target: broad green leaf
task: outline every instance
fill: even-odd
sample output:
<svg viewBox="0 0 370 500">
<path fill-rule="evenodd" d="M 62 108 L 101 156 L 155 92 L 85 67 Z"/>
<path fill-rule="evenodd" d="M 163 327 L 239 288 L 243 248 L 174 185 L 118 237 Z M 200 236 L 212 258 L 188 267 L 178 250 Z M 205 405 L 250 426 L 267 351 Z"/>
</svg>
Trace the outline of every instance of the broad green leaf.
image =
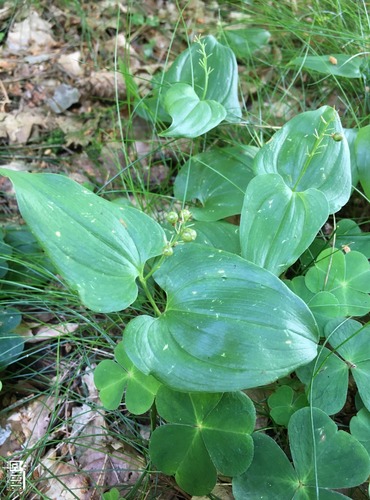
<svg viewBox="0 0 370 500">
<path fill-rule="evenodd" d="M 280 175 L 276 174 L 257 175 L 249 184 L 246 191 L 242 211 L 240 227 L 240 238 L 243 257 L 277 275 L 282 274 L 290 265 L 294 263 L 313 241 L 317 233 L 326 220 L 329 214 L 329 208 L 325 195 L 316 189 L 309 189 L 304 192 L 295 192 L 290 189 Z"/>
<path fill-rule="evenodd" d="M 16 361 L 23 350 L 25 339 L 16 333 L 16 329 L 19 325 L 21 321 L 21 314 L 17 309 L 11 308 L 0 308 L 0 370 L 4 369 L 7 366 Z"/>
<path fill-rule="evenodd" d="M 77 290 L 83 303 L 92 310 L 100 312 L 118 311 L 127 307 L 135 301 L 138 291 L 136 280 L 142 273 L 146 261 L 150 258 L 161 254 L 165 244 L 165 237 L 162 228 L 153 220 L 136 209 L 117 206 L 95 195 L 90 191 L 64 176 L 52 174 L 33 174 L 0 169 L 0 173 L 9 177 L 14 184 L 18 203 L 21 214 L 59 272 L 67 281 L 72 288 Z"/>
<path fill-rule="evenodd" d="M 350 422 L 350 429 L 351 433 L 366 449 L 370 456 L 370 431 L 369 433 L 370 425 L 370 411 L 364 408 L 362 408 L 357 415 L 352 418 Z"/>
<path fill-rule="evenodd" d="M 357 161 L 355 146 L 355 142 L 358 134 L 358 129 L 354 128 L 348 129 L 344 128 L 343 130 L 347 140 L 349 146 L 350 154 L 351 169 L 352 177 L 352 186 L 356 186 L 358 184 L 359 180 Z"/>
<path fill-rule="evenodd" d="M 8 259 L 12 254 L 12 248 L 4 242 L 4 235 L 2 230 L 0 228 L 0 278 L 4 277 L 7 273 L 9 268 L 8 265 Z"/>
<path fill-rule="evenodd" d="M 232 253 L 240 255 L 241 249 L 240 250 L 239 226 L 223 221 L 206 222 L 202 221 L 194 221 L 191 227 L 197 231 L 196 243 L 207 245 Z"/>
<path fill-rule="evenodd" d="M 295 192 L 303 192 L 311 188 L 321 191 L 327 198 L 329 205 L 329 213 L 337 212 L 348 200 L 351 192 L 351 172 L 349 148 L 337 113 L 332 107 L 324 106 L 316 110 L 300 114 L 285 124 L 259 152 L 255 158 L 254 165 L 256 174 L 277 173 L 283 177 L 285 183 Z M 333 138 L 332 134 L 343 135 L 343 140 L 338 141 Z"/>
<path fill-rule="evenodd" d="M 287 426 L 287 425 L 292 414 L 299 409 L 307 405 L 307 399 L 304 394 L 295 394 L 294 390 L 289 385 L 284 385 L 277 388 L 274 392 L 268 399 L 268 404 L 270 408 L 270 415 L 277 424 Z"/>
<path fill-rule="evenodd" d="M 175 389 L 186 391 L 200 391 L 215 392 L 236 390 L 264 385 L 291 372 L 296 368 L 311 361 L 316 355 L 318 332 L 316 323 L 308 307 L 277 278 L 269 272 L 235 255 L 193 243 L 176 247 L 174 255 L 165 261 L 153 277 L 167 295 L 167 304 L 161 317 L 140 316 L 131 321 L 125 329 L 124 342 L 127 353 L 139 370 L 146 374 L 151 374 L 160 381 Z"/>
<path fill-rule="evenodd" d="M 297 474 L 287 457 L 274 440 L 270 437 L 261 433 L 256 433 L 253 435 L 254 443 L 254 455 L 252 464 L 246 472 L 240 476 L 233 479 L 233 493 L 236 500 L 253 500 L 257 499 L 266 500 L 274 499 L 278 500 L 282 499 L 287 500 L 317 500 L 316 487 L 305 484 Z M 350 498 L 339 493 L 319 486 L 319 496 L 320 500 L 333 500 L 348 499 Z M 298 441 L 299 437 L 293 436 Z M 332 464 L 333 469 L 336 464 Z"/>
<path fill-rule="evenodd" d="M 94 381 L 97 388 L 100 392 L 100 398 L 105 408 L 109 410 L 117 409 L 121 402 L 124 390 L 126 389 L 125 401 L 126 407 L 132 414 L 142 414 L 149 410 L 153 403 L 157 390 L 161 384 L 152 377 L 145 375 L 138 371 L 126 355 L 122 341 L 115 347 L 115 357 L 117 362 L 110 360 L 103 360 L 96 368 L 94 372 Z"/>
<path fill-rule="evenodd" d="M 222 33 L 222 37 L 235 54 L 237 58 L 244 60 L 245 59 L 249 59 L 256 50 L 260 49 L 266 45 L 271 35 L 267 30 L 260 28 L 248 28 L 246 29 L 225 29 Z"/>
<path fill-rule="evenodd" d="M 285 454 L 272 438 L 262 433 L 253 433 L 254 449 L 254 454 L 252 463 L 245 473 L 233 479 L 233 493 L 236 500 L 254 500 L 257 498 L 263 500 L 271 500 L 271 498 L 289 500 L 294 498 L 295 493 L 299 487 L 299 481 L 293 467 Z"/>
<path fill-rule="evenodd" d="M 203 97 L 206 81 L 205 71 L 200 64 L 203 56 L 200 53 L 201 45 L 197 42 L 192 44 L 188 49 L 178 56 L 172 64 L 169 70 L 165 74 L 162 84 L 166 89 L 166 85 L 172 85 L 178 83 L 185 83 L 193 87 L 196 93 L 200 99 L 215 101 L 223 106 L 227 113 L 226 120 L 233 122 L 238 121 L 241 116 L 241 111 L 238 96 L 238 69 L 236 59 L 232 50 L 218 42 L 213 36 L 210 35 L 202 38 L 201 42 L 205 44 L 205 51 L 208 57 L 207 61 L 208 67 L 212 70 L 209 75 L 205 97 Z"/>
<path fill-rule="evenodd" d="M 307 365 L 301 367 L 296 370 L 297 375 L 302 382 L 306 385 L 308 399 L 312 405 L 320 409 L 329 415 L 332 415 L 338 412 L 344 407 L 347 395 L 349 374 L 349 368 L 345 362 L 333 352 L 323 346 L 317 358 Z"/>
<path fill-rule="evenodd" d="M 346 432 L 339 431 L 335 423 L 322 410 L 306 407 L 293 414 L 289 422 L 288 431 L 291 452 L 296 471 L 301 484 L 313 487 L 336 489 L 345 488 L 356 486 L 367 480 L 370 473 L 370 459 L 364 447 L 352 436 Z"/>
<path fill-rule="evenodd" d="M 183 201 L 190 201 L 196 199 L 202 206 L 190 208 L 195 219 L 205 221 L 215 221 L 233 215 L 241 213 L 244 195 L 247 185 L 254 176 L 252 168 L 253 159 L 258 149 L 252 146 L 219 148 L 194 156 L 183 165 L 175 180 L 174 193 L 176 198 Z"/>
<path fill-rule="evenodd" d="M 367 197 L 370 198 L 370 125 L 359 129 L 357 137 L 355 142 L 355 146 L 356 160 L 359 178 L 362 187 Z"/>
<path fill-rule="evenodd" d="M 362 400 L 367 409 L 370 411 L 370 323 L 364 326 L 357 321 L 350 319 L 344 321 L 340 319 L 336 319 L 327 324 L 325 330 L 325 334 L 331 346 L 346 363 L 347 367 L 350 368 L 351 372 L 356 383 Z"/>
<path fill-rule="evenodd" d="M 150 455 L 153 462 L 158 468 L 167 474 L 175 475 L 177 483 L 186 491 L 194 495 L 200 495 L 209 493 L 215 485 L 218 471 L 225 475 L 238 475 L 245 471 L 251 463 L 253 452 L 253 442 L 250 434 L 253 430 L 255 422 L 255 409 L 250 399 L 242 392 L 219 394 L 179 393 L 162 386 L 157 395 L 156 402 L 158 413 L 171 423 L 154 430 L 150 444 Z"/>
<path fill-rule="evenodd" d="M 314 267 L 310 268 L 305 277 L 305 283 L 309 290 L 314 293 L 324 291 L 332 293 L 338 300 L 342 316 L 362 316 L 366 314 L 370 311 L 370 266 L 368 261 L 364 255 L 356 251 L 352 251 L 345 254 L 338 249 L 328 248 L 321 253 L 317 259 Z"/>
<path fill-rule="evenodd" d="M 305 276 L 297 276 L 291 281 L 286 281 L 287 286 L 307 304 L 314 315 L 323 337 L 323 331 L 325 324 L 333 318 L 341 315 L 341 309 L 338 303 L 338 300 L 332 293 L 324 291 L 316 293 L 311 292 L 307 287 L 305 283 Z"/>
<path fill-rule="evenodd" d="M 363 59 L 359 57 L 342 54 L 328 54 L 330 55 L 305 56 L 296 58 L 289 64 L 309 70 L 313 70 L 323 74 L 346 77 L 347 78 L 361 78 L 362 76 L 361 66 L 363 62 Z"/>
<path fill-rule="evenodd" d="M 192 86 L 184 83 L 176 83 L 166 93 L 163 100 L 163 106 L 172 119 L 172 123 L 170 127 L 159 135 L 163 137 L 182 137 L 195 138 L 207 132 L 215 127 L 225 119 L 226 115 L 226 110 L 222 105 L 213 100 L 200 100 Z"/>
<path fill-rule="evenodd" d="M 353 250 L 363 253 L 369 260 L 370 257 L 370 232 L 362 232 L 360 227 L 358 226 L 356 222 L 350 219 L 343 219 L 338 222 L 336 229 L 336 243 L 337 247 L 348 247 Z"/>
</svg>

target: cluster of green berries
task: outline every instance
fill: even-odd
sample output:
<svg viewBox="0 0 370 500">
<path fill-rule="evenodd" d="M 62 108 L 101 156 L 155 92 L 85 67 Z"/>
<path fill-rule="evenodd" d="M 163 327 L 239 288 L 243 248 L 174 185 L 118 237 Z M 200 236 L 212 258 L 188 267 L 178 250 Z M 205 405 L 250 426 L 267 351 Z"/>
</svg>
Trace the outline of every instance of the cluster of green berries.
<svg viewBox="0 0 370 500">
<path fill-rule="evenodd" d="M 182 209 L 179 214 L 174 211 L 169 212 L 166 216 L 167 222 L 174 226 L 177 234 L 178 234 L 182 242 L 190 242 L 195 240 L 197 236 L 196 231 L 190 227 L 186 227 L 186 223 L 190 221 L 192 217 L 192 215 L 190 211 L 186 209 Z M 177 243 L 170 243 L 170 241 L 163 251 L 164 256 L 169 256 L 173 254 L 173 246 Z"/>
</svg>

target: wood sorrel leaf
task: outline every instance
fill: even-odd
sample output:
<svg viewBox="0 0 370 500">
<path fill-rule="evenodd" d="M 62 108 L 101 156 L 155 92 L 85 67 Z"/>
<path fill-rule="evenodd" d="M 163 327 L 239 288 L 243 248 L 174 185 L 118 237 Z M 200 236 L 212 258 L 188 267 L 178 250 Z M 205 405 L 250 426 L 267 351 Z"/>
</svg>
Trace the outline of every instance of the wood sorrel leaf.
<svg viewBox="0 0 370 500">
<path fill-rule="evenodd" d="M 152 219 L 134 208 L 118 206 L 103 199 L 66 177 L 53 174 L 33 174 L 0 169 L 0 173 L 10 178 L 14 185 L 20 211 L 22 216 L 58 271 L 79 294 L 82 302 L 93 311 L 108 312 L 122 310 L 134 302 L 138 292 L 136 280 L 141 274 L 146 261 L 150 258 L 161 254 L 165 244 L 165 237 L 162 228 Z"/>
<path fill-rule="evenodd" d="M 364 447 L 352 436 L 347 432 L 339 431 L 335 423 L 322 410 L 307 407 L 299 410 L 292 415 L 289 422 L 288 431 L 291 453 L 294 464 L 294 468 L 286 456 L 274 440 L 268 436 L 261 433 L 253 434 L 254 444 L 254 457 L 251 465 L 245 473 L 233 479 L 233 492 L 236 500 L 252 499 L 259 498 L 269 500 L 272 491 L 275 498 L 290 500 L 319 498 L 325 500 L 349 498 L 331 490 L 356 486 L 366 480 L 370 472 L 370 459 Z"/>
<path fill-rule="evenodd" d="M 370 435 L 369 431 L 370 425 L 370 412 L 366 408 L 362 408 L 357 415 L 352 418 L 350 422 L 350 428 L 351 434 L 359 440 L 361 444 L 365 447 L 370 456 Z"/>
<path fill-rule="evenodd" d="M 346 254 L 339 250 L 334 248 L 329 248 L 320 253 L 316 260 L 315 266 L 309 269 L 305 277 L 305 283 L 307 287 L 311 292 L 316 293 L 322 291 L 331 292 L 338 300 L 339 307 L 341 316 L 362 316 L 366 314 L 370 311 L 370 266 L 368 261 L 363 254 L 355 251 L 351 251 Z"/>
<path fill-rule="evenodd" d="M 203 221 L 216 221 L 236 214 L 240 214 L 247 185 L 254 176 L 252 166 L 254 157 L 258 149 L 252 146 L 234 147 L 219 148 L 194 156 L 184 164 L 176 178 L 174 189 L 175 196 L 178 200 L 189 201 L 196 199 L 201 203 L 200 207 L 190 207 L 195 219 Z"/>
<path fill-rule="evenodd" d="M 246 191 L 242 211 L 240 227 L 240 238 L 243 257 L 277 275 L 283 273 L 306 250 L 329 215 L 328 203 L 324 194 L 316 189 L 308 189 L 303 192 L 296 192 L 288 186 L 280 175 L 276 174 L 257 175 L 249 184 Z"/>
<path fill-rule="evenodd" d="M 158 392 L 156 400 L 158 412 L 164 419 L 171 423 L 158 428 L 154 431 L 150 443 L 150 455 L 153 462 L 157 467 L 167 474 L 174 474 L 178 485 L 195 496 L 209 493 L 215 485 L 218 471 L 225 475 L 237 475 L 242 473 L 247 469 L 251 462 L 253 454 L 253 441 L 250 434 L 253 430 L 255 422 L 255 410 L 252 402 L 245 394 L 238 392 L 221 394 L 217 393 L 182 393 L 173 391 L 163 385 Z"/>
<path fill-rule="evenodd" d="M 0 369 L 3 369 L 10 364 L 17 360 L 17 359 L 22 352 L 24 347 L 25 338 L 13 331 L 19 326 L 22 318 L 21 314 L 17 309 L 11 308 L 0 308 Z"/>
<path fill-rule="evenodd" d="M 269 272 L 235 255 L 193 243 L 177 247 L 173 256 L 166 260 L 153 277 L 167 294 L 167 305 L 162 315 L 157 318 L 142 316 L 131 321 L 124 332 L 124 342 L 127 353 L 139 370 L 146 374 L 151 374 L 160 381 L 175 389 L 186 391 L 204 391 L 211 392 L 230 391 L 263 385 L 289 373 L 299 366 L 312 360 L 316 354 L 318 334 L 317 325 L 308 307 L 277 278 Z"/>
<path fill-rule="evenodd" d="M 284 125 L 256 155 L 254 165 L 256 174 L 277 173 L 283 177 L 285 183 L 295 192 L 303 192 L 311 188 L 321 191 L 327 198 L 329 205 L 329 214 L 337 211 L 348 201 L 351 190 L 351 172 L 349 148 L 337 113 L 332 107 L 324 106 L 317 110 L 305 112 L 297 116 Z M 333 134 L 343 135 L 343 139 L 338 141 L 333 138 Z"/>
<path fill-rule="evenodd" d="M 132 363 L 124 351 L 123 343 L 121 341 L 115 348 L 115 357 L 117 362 L 110 360 L 103 360 L 96 368 L 94 372 L 94 382 L 99 392 L 100 398 L 105 408 L 109 410 L 113 410 L 117 408 L 121 402 L 124 390 L 126 389 L 125 404 L 127 409 L 134 414 L 142 414 L 149 410 L 152 405 L 160 383 L 151 376 L 147 376 L 140 372 Z"/>
<path fill-rule="evenodd" d="M 185 137 L 194 138 L 207 132 L 215 127 L 225 119 L 227 113 L 224 107 L 216 101 L 212 100 L 200 100 L 192 86 L 184 83 L 175 83 L 165 94 L 163 100 L 163 104 L 166 111 L 171 117 L 173 121 L 170 127 L 159 135 L 163 137 Z"/>
</svg>

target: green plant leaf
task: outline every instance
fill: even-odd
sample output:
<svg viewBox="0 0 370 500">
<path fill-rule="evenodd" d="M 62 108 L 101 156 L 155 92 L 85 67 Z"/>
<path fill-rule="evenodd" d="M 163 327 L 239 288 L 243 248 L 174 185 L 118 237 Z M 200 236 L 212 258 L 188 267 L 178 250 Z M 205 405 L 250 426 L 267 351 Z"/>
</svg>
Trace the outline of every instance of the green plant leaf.
<svg viewBox="0 0 370 500">
<path fill-rule="evenodd" d="M 21 321 L 21 314 L 17 309 L 11 308 L 0 308 L 0 370 L 4 369 L 4 368 L 17 360 L 24 348 L 25 339 L 15 332 Z"/>
<path fill-rule="evenodd" d="M 164 313 L 159 317 L 142 316 L 131 321 L 125 329 L 124 342 L 127 353 L 139 370 L 146 374 L 151 374 L 160 381 L 175 389 L 186 391 L 200 391 L 215 392 L 236 390 L 264 385 L 291 372 L 297 367 L 311 361 L 316 356 L 317 326 L 308 307 L 277 278 L 269 272 L 235 255 L 192 243 L 176 247 L 174 255 L 165 261 L 154 275 L 155 280 L 167 293 L 167 303 Z"/>
<path fill-rule="evenodd" d="M 330 292 L 337 298 L 341 311 L 341 316 L 362 316 L 366 314 L 370 311 L 370 266 L 368 261 L 364 255 L 356 251 L 352 251 L 345 254 L 334 248 L 328 248 L 321 253 L 316 260 L 315 266 L 309 269 L 305 277 L 305 283 L 309 290 L 314 293 L 322 291 Z"/>
<path fill-rule="evenodd" d="M 355 141 L 355 147 L 356 161 L 360 183 L 367 197 L 370 198 L 370 125 L 359 129 L 357 137 Z"/>
<path fill-rule="evenodd" d="M 363 232 L 356 222 L 350 219 L 343 219 L 338 222 L 336 229 L 336 243 L 337 247 L 348 247 L 352 250 L 357 251 L 363 254 L 369 259 L 370 257 L 370 232 Z"/>
<path fill-rule="evenodd" d="M 355 147 L 355 143 L 358 133 L 358 129 L 354 128 L 347 129 L 345 127 L 343 130 L 347 140 L 349 146 L 350 154 L 351 169 L 352 177 L 352 186 L 356 186 L 359 181 L 359 176 L 357 162 L 356 152 Z"/>
<path fill-rule="evenodd" d="M 246 191 L 242 211 L 240 227 L 240 235 L 242 256 L 247 259 L 277 275 L 283 273 L 290 265 L 294 263 L 313 241 L 317 233 L 326 220 L 329 214 L 329 208 L 325 195 L 316 189 L 309 189 L 304 192 L 295 192 L 290 189 L 279 174 L 266 174 L 255 177 L 249 184 Z"/>
<path fill-rule="evenodd" d="M 77 290 L 83 303 L 92 310 L 100 312 L 108 312 L 122 310 L 134 302 L 138 292 L 136 280 L 142 273 L 146 261 L 150 258 L 161 254 L 165 244 L 165 237 L 162 228 L 153 220 L 136 209 L 116 205 L 101 198 L 64 176 L 52 174 L 33 174 L 0 169 L 0 173 L 9 177 L 14 184 L 18 203 L 21 214 L 59 272 L 68 282 L 71 287 Z"/>
<path fill-rule="evenodd" d="M 296 373 L 299 378 L 306 386 L 308 400 L 316 407 L 320 409 L 329 415 L 332 415 L 340 411 L 345 405 L 347 395 L 349 374 L 349 368 L 345 362 L 333 352 L 326 348 L 322 347 L 317 358 L 308 364 L 297 369 Z"/>
<path fill-rule="evenodd" d="M 351 171 L 349 147 L 345 138 L 338 114 L 332 107 L 324 106 L 316 110 L 300 114 L 285 124 L 259 152 L 255 157 L 254 166 L 256 174 L 277 173 L 283 177 L 285 183 L 295 192 L 303 192 L 311 188 L 321 191 L 327 198 L 329 205 L 329 213 L 333 213 L 339 210 L 349 199 L 351 190 Z M 337 141 L 331 136 L 337 132 L 344 140 Z"/>
<path fill-rule="evenodd" d="M 4 277 L 7 273 L 9 268 L 8 263 L 8 259 L 12 254 L 12 248 L 4 242 L 4 234 L 2 230 L 0 228 L 0 278 Z"/>
<path fill-rule="evenodd" d="M 158 392 L 156 402 L 158 412 L 163 418 L 172 423 L 158 428 L 154 431 L 150 443 L 150 455 L 153 462 L 158 468 L 167 474 L 175 475 L 177 483 L 186 491 L 193 495 L 201 495 L 209 493 L 216 483 L 217 471 L 225 475 L 238 475 L 245 471 L 251 463 L 253 452 L 253 442 L 250 434 L 253 430 L 255 422 L 255 409 L 250 399 L 242 392 L 219 394 L 179 393 L 162 386 Z"/>
<path fill-rule="evenodd" d="M 284 453 L 273 439 L 261 433 L 253 435 L 254 443 L 254 457 L 251 465 L 245 473 L 233 479 L 233 492 L 236 500 L 253 499 L 257 498 L 267 500 L 274 498 L 290 500 L 306 499 L 311 500 L 318 498 L 326 500 L 349 498 L 331 490 L 356 486 L 367 480 L 370 470 L 370 459 L 364 447 L 352 436 L 346 432 L 338 430 L 336 425 L 322 410 L 307 407 L 299 410 L 292 415 L 289 422 L 288 431 L 291 453 L 294 464 L 294 468 Z"/>
<path fill-rule="evenodd" d="M 205 44 L 205 51 L 208 57 L 207 62 L 208 66 L 212 71 L 209 76 L 206 92 L 204 99 L 217 102 L 224 107 L 227 113 L 225 120 L 232 122 L 238 122 L 241 116 L 241 110 L 238 97 L 238 69 L 236 59 L 232 50 L 218 42 L 212 35 L 202 37 L 201 43 Z M 206 83 L 206 79 L 204 69 L 200 66 L 200 62 L 203 56 L 200 52 L 201 45 L 197 42 L 192 45 L 175 59 L 170 68 L 164 75 L 163 81 L 161 82 L 164 87 L 178 83 L 185 83 L 193 87 L 199 98 L 203 100 L 203 96 Z"/>
<path fill-rule="evenodd" d="M 309 70 L 317 71 L 317 72 L 329 75 L 340 76 L 348 78 L 361 78 L 362 74 L 361 67 L 363 62 L 362 58 L 345 54 L 328 54 L 330 55 L 314 56 L 308 56 L 298 57 L 291 61 L 291 65 Z"/>
<path fill-rule="evenodd" d="M 239 230 L 239 226 L 223 221 L 206 222 L 202 221 L 194 221 L 192 224 L 192 228 L 196 230 L 197 234 L 196 243 L 215 247 L 215 248 L 239 255 L 241 251 L 240 247 Z"/>
<path fill-rule="evenodd" d="M 370 412 L 370 324 L 364 326 L 357 321 L 350 319 L 344 321 L 340 319 L 336 319 L 327 324 L 325 330 L 325 335 L 332 347 L 346 363 L 350 370 L 356 383 L 361 399 L 366 407 Z"/>
<path fill-rule="evenodd" d="M 318 488 L 340 489 L 356 486 L 367 480 L 370 473 L 370 459 L 364 447 L 352 436 L 346 432 L 339 431 L 335 423 L 322 411 L 316 408 L 303 408 L 295 413 L 290 420 L 288 429 L 291 453 L 300 482 L 308 486 L 316 487 L 316 479 Z"/>
<path fill-rule="evenodd" d="M 364 408 L 362 408 L 357 415 L 352 418 L 350 422 L 350 429 L 351 433 L 366 449 L 370 456 L 370 431 L 369 433 L 370 425 L 370 411 Z"/>
<path fill-rule="evenodd" d="M 299 409 L 307 405 L 307 399 L 304 394 L 300 394 L 296 395 L 293 389 L 290 386 L 284 385 L 277 388 L 274 392 L 268 399 L 268 404 L 270 408 L 270 415 L 277 424 L 287 426 L 290 418 L 293 413 Z"/>
<path fill-rule="evenodd" d="M 246 29 L 226 29 L 222 31 L 222 38 L 226 40 L 226 44 L 230 47 L 236 56 L 238 58 L 242 60 L 249 59 L 256 50 L 260 49 L 266 45 L 272 35 L 267 30 L 260 28 L 248 28 Z"/>
<path fill-rule="evenodd" d="M 252 167 L 253 159 L 258 149 L 252 146 L 219 148 L 194 156 L 182 166 L 175 180 L 174 192 L 176 199 L 184 201 L 190 201 L 195 199 L 200 202 L 201 207 L 190 207 L 195 219 L 203 221 L 216 221 L 241 212 L 245 190 L 249 182 L 254 176 Z"/>
<path fill-rule="evenodd" d="M 160 383 L 152 377 L 142 374 L 133 364 L 125 353 L 123 343 L 121 342 L 115 347 L 115 357 L 117 361 L 105 360 L 99 363 L 94 372 L 94 382 L 97 388 L 100 392 L 100 398 L 105 408 L 109 410 L 113 410 L 117 409 L 122 399 L 123 393 L 126 387 L 125 405 L 127 409 L 134 414 L 142 414 L 149 410 L 152 405 Z"/>
<path fill-rule="evenodd" d="M 182 137 L 195 138 L 207 132 L 215 127 L 225 119 L 227 113 L 224 107 L 214 100 L 200 100 L 192 86 L 184 83 L 176 83 L 165 94 L 163 100 L 163 104 L 166 111 L 172 118 L 172 123 L 170 127 L 159 135 L 163 137 Z"/>
</svg>

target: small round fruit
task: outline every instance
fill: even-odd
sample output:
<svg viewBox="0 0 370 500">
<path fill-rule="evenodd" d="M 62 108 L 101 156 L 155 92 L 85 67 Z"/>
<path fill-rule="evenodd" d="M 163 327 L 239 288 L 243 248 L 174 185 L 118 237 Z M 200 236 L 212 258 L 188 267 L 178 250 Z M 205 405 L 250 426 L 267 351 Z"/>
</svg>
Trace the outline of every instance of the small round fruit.
<svg viewBox="0 0 370 500">
<path fill-rule="evenodd" d="M 179 218 L 177 213 L 173 211 L 170 211 L 166 216 L 166 221 L 173 225 L 176 224 Z"/>
<path fill-rule="evenodd" d="M 334 141 L 338 142 L 342 141 L 344 137 L 343 134 L 342 134 L 338 132 L 334 133 L 330 136 L 332 137 Z"/>
<path fill-rule="evenodd" d="M 192 215 L 190 211 L 186 209 L 184 209 L 180 211 L 180 215 L 181 219 L 185 222 L 189 221 L 191 219 Z"/>
<path fill-rule="evenodd" d="M 197 234 L 195 230 L 191 228 L 185 228 L 181 234 L 182 240 L 185 242 L 190 242 L 195 240 L 197 236 Z"/>
<path fill-rule="evenodd" d="M 172 256 L 173 254 L 173 249 L 170 245 L 166 246 L 163 250 L 163 255 L 167 257 Z"/>
</svg>

